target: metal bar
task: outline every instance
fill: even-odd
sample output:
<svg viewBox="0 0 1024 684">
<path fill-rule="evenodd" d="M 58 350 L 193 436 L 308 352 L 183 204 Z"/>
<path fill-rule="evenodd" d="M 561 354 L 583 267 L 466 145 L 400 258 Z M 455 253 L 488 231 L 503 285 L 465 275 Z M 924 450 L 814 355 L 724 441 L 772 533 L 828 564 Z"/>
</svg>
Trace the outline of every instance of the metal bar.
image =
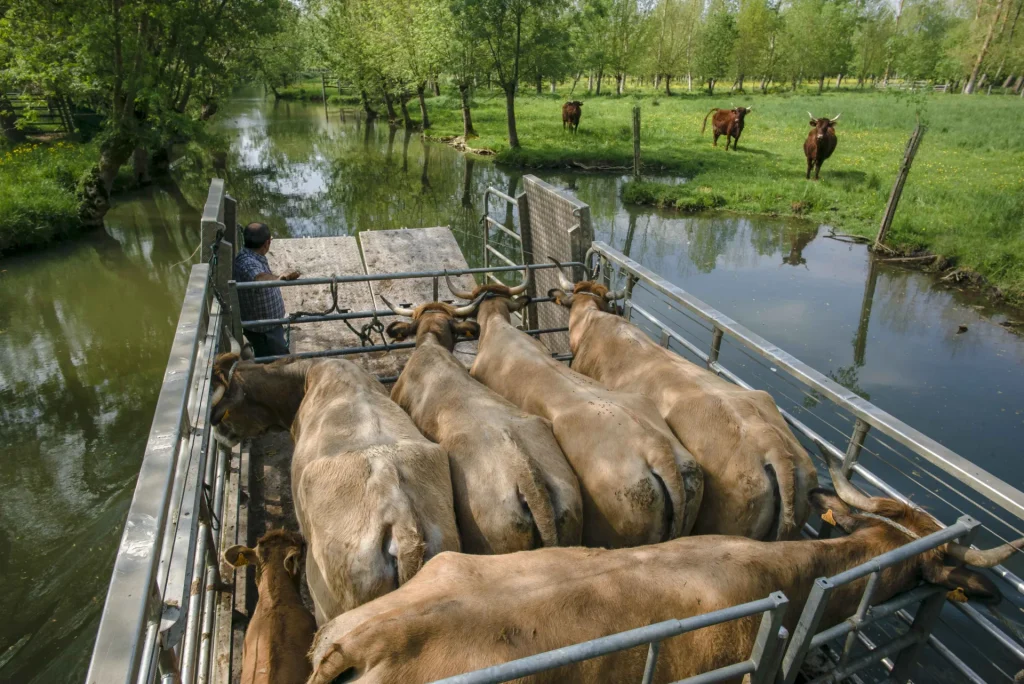
<svg viewBox="0 0 1024 684">
<path fill-rule="evenodd" d="M 955 602 L 951 602 L 954 607 L 981 627 L 984 631 L 1004 648 L 1019 661 L 1024 663 L 1024 648 L 1017 642 L 1007 635 L 990 621 L 983 616 L 978 610 L 968 603 Z"/>
<path fill-rule="evenodd" d="M 772 610 L 766 611 L 763 615 L 751 654 L 750 661 L 756 666 L 749 684 L 767 684 L 774 681 L 781 655 L 781 649 L 784 643 L 780 644 L 780 631 L 785 632 L 783 621 L 788 605 L 788 600 L 782 592 L 774 592 L 771 596 L 776 598 L 778 604 Z"/>
<path fill-rule="evenodd" d="M 973 684 L 986 684 L 985 680 L 958 657 L 934 635 L 929 635 L 927 643 L 942 657 L 948 662 L 968 680 Z M 908 625 L 912 624 L 914 618 L 907 612 L 902 610 L 897 612 L 897 616 Z"/>
<path fill-rule="evenodd" d="M 162 533 L 167 516 L 179 442 L 186 427 L 185 414 L 194 365 L 201 338 L 198 324 L 204 304 L 209 277 L 208 264 L 193 265 L 157 404 L 147 445 L 113 569 L 86 681 L 90 684 L 110 684 L 134 682 L 138 677 L 148 617 L 147 600 L 155 584 L 158 561 L 161 553 Z"/>
<path fill-rule="evenodd" d="M 879 647 L 844 667 L 835 669 L 827 674 L 813 680 L 807 684 L 822 684 L 842 681 L 854 673 L 878 662 L 883 658 L 898 653 L 916 642 L 917 638 L 914 634 L 908 633 L 883 646 Z"/>
<path fill-rule="evenodd" d="M 205 595 L 202 610 L 202 614 L 198 664 L 196 680 L 198 684 L 208 684 L 210 677 L 210 668 L 214 618 L 216 606 L 216 594 L 222 584 L 219 569 L 219 555 L 215 540 L 220 539 L 220 529 L 219 516 L 222 511 L 224 484 L 227 468 L 227 450 L 219 444 L 215 446 L 217 457 L 217 465 L 214 492 L 214 502 L 211 514 L 212 522 L 210 530 L 213 536 L 208 541 L 208 551 L 209 555 L 205 586 Z"/>
<path fill-rule="evenodd" d="M 482 267 L 414 272 L 406 272 L 386 274 L 368 274 L 298 279 L 291 281 L 253 281 L 237 283 L 238 290 L 311 285 L 322 285 L 336 283 L 369 282 L 373 281 L 430 278 L 437 276 L 474 274 L 494 272 L 520 271 L 528 268 L 532 271 L 553 268 L 557 267 L 553 264 L 539 263 L 500 267 Z M 564 262 L 562 266 L 580 266 L 581 262 Z"/>
<path fill-rule="evenodd" d="M 516 199 L 493 187 L 494 186 L 490 186 L 485 190 L 484 197 L 485 205 L 489 195 L 494 195 L 514 205 L 519 205 Z"/>
<path fill-rule="evenodd" d="M 485 218 L 486 223 L 496 227 L 519 242 L 523 242 L 521 236 L 505 227 L 504 225 L 488 215 Z"/>
<path fill-rule="evenodd" d="M 925 585 L 900 595 L 882 604 L 872 607 L 870 611 L 855 627 L 861 629 L 885 619 L 911 605 L 923 601 L 936 594 L 946 594 L 946 589 L 932 585 Z M 811 641 L 811 649 L 816 648 L 828 642 L 848 634 L 854 631 L 854 624 L 848 619 L 815 635 Z"/>
<path fill-rule="evenodd" d="M 558 327 L 556 328 L 545 328 L 526 331 L 523 331 L 532 336 L 543 334 L 555 333 L 562 332 L 568 332 L 570 328 L 566 327 Z"/>
<path fill-rule="evenodd" d="M 384 316 L 397 315 L 391 309 L 380 308 L 375 311 L 370 310 L 355 312 L 346 311 L 342 313 L 317 316 L 308 316 L 288 317 L 277 319 L 267 319 L 245 320 L 240 323 L 243 328 L 249 328 L 254 326 L 273 325 L 283 325 L 287 324 L 293 326 L 308 323 L 347 320 L 357 320 Z M 543 303 L 555 301 L 550 296 L 541 298 L 531 299 L 531 303 Z M 441 300 L 450 303 L 455 300 Z"/>
<path fill-rule="evenodd" d="M 646 662 L 641 684 L 653 684 L 654 678 L 661 641 L 652 641 L 649 646 Z"/>
<path fill-rule="evenodd" d="M 238 295 L 237 282 L 233 279 L 228 281 L 227 296 L 228 304 L 230 308 L 230 326 L 231 334 L 236 340 L 241 341 L 243 330 L 243 324 L 241 320 L 241 312 Z"/>
<path fill-rule="evenodd" d="M 759 600 L 680 620 L 670 620 L 572 645 L 437 681 L 435 684 L 495 684 L 534 674 L 661 640 L 706 627 L 757 614 L 775 608 L 778 600 L 772 596 Z"/>
<path fill-rule="evenodd" d="M 817 578 L 813 585 L 783 659 L 782 666 L 777 679 L 780 684 L 793 684 L 805 659 L 810 646 L 811 640 L 816 632 L 834 586 L 828 578 Z"/>
<path fill-rule="evenodd" d="M 861 628 L 861 624 L 864 620 L 869 609 L 880 577 L 880 571 L 871 573 L 855 614 L 847 620 L 851 625 L 851 632 L 848 634 L 839 660 L 838 667 L 843 667 L 846 663 L 851 653 L 856 640 L 857 633 Z"/>
<path fill-rule="evenodd" d="M 708 366 L 715 364 L 718 360 L 720 352 L 720 348 L 723 335 L 723 331 L 716 326 L 713 329 L 713 335 L 710 352 L 708 355 Z"/>
<path fill-rule="evenodd" d="M 677 681 L 672 684 L 711 684 L 724 681 L 733 681 L 748 674 L 754 672 L 755 667 L 753 661 L 747 660 Z"/>
<path fill-rule="evenodd" d="M 487 245 L 487 250 L 492 254 L 497 257 L 503 262 L 510 266 L 516 266 L 515 262 L 510 259 L 495 249 L 491 245 Z"/>
<path fill-rule="evenodd" d="M 718 326 L 742 344 L 779 367 L 804 384 L 815 389 L 841 407 L 905 446 L 1017 517 L 1024 520 L 1024 493 L 1003 481 L 825 376 L 685 291 L 602 242 L 594 242 L 593 247 L 624 269 L 633 273 L 644 280 L 645 284 L 709 322 Z"/>
<path fill-rule="evenodd" d="M 842 471 L 848 478 L 859 457 L 866 436 L 871 426 L 861 418 L 857 418 L 855 423 L 854 430 L 847 447 L 846 454 L 842 466 Z"/>
<path fill-rule="evenodd" d="M 899 653 L 894 662 L 891 676 L 894 681 L 906 683 L 910 681 L 910 676 L 939 617 L 946 599 L 943 594 L 936 594 L 922 603 L 918 610 L 914 620 L 908 633 L 916 637 L 914 642 Z"/>
</svg>

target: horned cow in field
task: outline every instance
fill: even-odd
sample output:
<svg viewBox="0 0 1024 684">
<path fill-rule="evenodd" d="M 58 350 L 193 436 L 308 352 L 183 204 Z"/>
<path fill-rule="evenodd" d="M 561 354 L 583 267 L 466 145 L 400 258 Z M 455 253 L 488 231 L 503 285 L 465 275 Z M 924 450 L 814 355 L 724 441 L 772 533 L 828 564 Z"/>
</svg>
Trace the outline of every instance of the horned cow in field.
<svg viewBox="0 0 1024 684">
<path fill-rule="evenodd" d="M 473 300 L 481 298 L 477 318 L 481 331 L 477 357 L 471 369 L 472 376 L 527 412 L 550 421 L 556 440 L 578 477 L 583 501 L 583 544 L 590 546 L 618 547 L 652 543 L 687 534 L 693 526 L 703 491 L 703 477 L 694 459 L 675 438 L 651 401 L 638 394 L 612 391 L 555 360 L 540 342 L 512 326 L 509 315 L 525 306 L 527 299 L 516 297 L 525 291 L 526 283 L 514 288 L 496 285 L 481 285 L 473 293 L 459 292 L 449 281 L 449 287 L 457 297 Z"/>
<path fill-rule="evenodd" d="M 474 321 L 459 320 L 477 308 L 475 303 L 458 308 L 436 301 L 410 310 L 384 301 L 395 313 L 413 318 L 412 322 L 397 321 L 390 324 L 386 333 L 398 342 L 414 335 L 417 345 L 392 390 L 391 398 L 407 411 L 424 435 L 444 447 L 449 455 L 456 516 L 463 548 L 468 553 L 507 553 L 545 546 L 577 545 L 581 542 L 582 508 L 579 485 L 546 420 L 526 413 L 474 379 L 452 353 L 457 337 L 476 338 L 480 329 Z"/>
<path fill-rule="evenodd" d="M 211 420 L 218 440 L 230 446 L 273 429 L 290 430 L 294 443 L 291 472 L 293 498 L 300 529 L 307 542 L 306 577 L 318 624 L 394 589 L 410 579 L 428 558 L 442 551 L 461 549 L 454 515 L 448 457 L 442 448 L 422 436 L 406 413 L 390 399 L 378 380 L 350 361 L 335 359 L 287 359 L 264 365 L 242 360 L 237 352 L 218 355 L 214 367 Z"/>
<path fill-rule="evenodd" d="M 814 169 L 815 180 L 819 179 L 820 169 L 822 165 L 833 153 L 837 145 L 837 138 L 834 126 L 839 119 L 841 114 L 832 119 L 824 118 L 817 118 L 809 112 L 811 129 L 804 143 L 804 149 L 807 160 L 807 167 L 806 178 L 810 179 L 811 170 Z"/>
<path fill-rule="evenodd" d="M 567 125 L 574 134 L 577 132 L 581 116 L 581 108 L 583 103 L 579 101 L 571 101 L 563 104 L 562 109 L 563 130 L 565 130 Z"/>
<path fill-rule="evenodd" d="M 808 513 L 807 493 L 818 484 L 812 461 L 789 430 L 769 393 L 740 388 L 697 366 L 650 339 L 641 329 L 609 310 L 611 301 L 622 296 L 593 281 L 573 283 L 559 270 L 559 288 L 547 293 L 570 310 L 570 347 L 574 355 L 571 367 L 612 389 L 642 393 L 653 401 L 679 441 L 694 455 L 704 474 L 704 496 L 694 533 L 732 534 L 767 540 L 787 539 L 799 534 Z"/>
<path fill-rule="evenodd" d="M 891 499 L 865 497 L 846 480 L 837 461 L 828 463 L 837 492 L 817 489 L 810 493 L 811 502 L 848 535 L 824 539 L 765 542 L 726 536 L 695 536 L 639 548 L 611 550 L 553 548 L 500 556 L 474 556 L 444 553 L 428 563 L 420 574 L 397 591 L 343 615 L 319 630 L 311 652 L 314 673 L 308 684 L 410 682 L 431 681 L 662 621 L 690 617 L 763 598 L 773 591 L 782 591 L 790 601 L 783 624 L 792 634 L 816 579 L 837 574 L 941 529 L 927 512 Z M 951 542 L 881 570 L 871 601 L 877 605 L 924 582 L 944 587 L 973 600 L 998 603 L 1001 594 L 989 578 L 960 564 L 991 568 L 1024 546 L 1024 539 L 983 552 Z M 656 675 L 658 681 L 675 681 L 748 659 L 758 633 L 760 616 L 753 616 L 693 631 L 662 641 Z M 516 680 L 531 684 L 638 681 L 644 671 L 647 648 L 633 648 Z M 833 589 L 819 627 L 824 630 L 855 613 L 868 581 L 866 577 Z"/>
<path fill-rule="evenodd" d="M 723 135 L 727 137 L 726 148 L 727 151 L 731 142 L 735 151 L 737 148 L 739 139 L 744 127 L 745 116 L 751 111 L 753 107 L 738 107 L 731 109 L 724 109 L 712 108 L 704 119 L 701 131 L 703 136 L 709 116 L 712 118 L 713 134 L 713 146 L 717 147 L 717 140 Z"/>
</svg>

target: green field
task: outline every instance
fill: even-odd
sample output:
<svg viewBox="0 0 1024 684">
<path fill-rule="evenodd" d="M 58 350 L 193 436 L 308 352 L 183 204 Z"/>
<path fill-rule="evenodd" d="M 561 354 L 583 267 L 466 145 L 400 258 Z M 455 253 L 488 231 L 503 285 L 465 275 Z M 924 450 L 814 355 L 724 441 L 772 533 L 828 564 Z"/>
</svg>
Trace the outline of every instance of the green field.
<svg viewBox="0 0 1024 684">
<path fill-rule="evenodd" d="M 638 104 L 642 111 L 642 154 L 645 173 L 656 181 L 626 187 L 626 200 L 696 209 L 723 203 L 726 210 L 746 213 L 805 216 L 846 233 L 874 237 L 908 139 L 919 115 L 928 128 L 904 191 L 888 241 L 889 245 L 907 253 L 925 250 L 945 256 L 955 267 L 980 273 L 1011 300 L 1024 303 L 1024 129 L 1024 100 L 1016 97 L 862 92 L 826 92 L 822 95 L 796 94 L 705 95 L 588 97 L 578 89 L 572 98 L 584 101 L 578 135 L 563 133 L 559 108 L 567 95 L 519 96 L 516 107 L 521 149 L 508 149 L 503 95 L 479 92 L 474 100 L 473 121 L 479 136 L 468 144 L 495 151 L 499 162 L 532 167 L 629 167 L 632 163 L 631 108 Z M 843 114 L 837 124 L 838 148 L 824 166 L 820 182 L 804 180 L 806 164 L 801 144 L 809 130 L 807 110 L 819 116 Z M 738 151 L 724 151 L 724 139 L 713 149 L 709 130 L 701 136 L 701 122 L 711 107 L 752 106 Z M 457 97 L 445 95 L 427 101 L 433 125 L 428 134 L 436 137 L 461 135 L 462 126 Z M 689 179 L 689 189 L 657 184 L 658 175 L 680 175 Z"/>
</svg>

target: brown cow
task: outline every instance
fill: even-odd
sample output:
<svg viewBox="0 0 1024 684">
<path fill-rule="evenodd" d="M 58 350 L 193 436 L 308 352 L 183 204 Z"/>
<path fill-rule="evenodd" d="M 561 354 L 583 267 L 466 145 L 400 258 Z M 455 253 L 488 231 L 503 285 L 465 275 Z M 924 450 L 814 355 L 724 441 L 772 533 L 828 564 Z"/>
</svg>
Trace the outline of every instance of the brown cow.
<svg viewBox="0 0 1024 684">
<path fill-rule="evenodd" d="M 476 309 L 476 303 L 457 308 L 441 302 L 431 302 L 410 310 L 383 300 L 399 315 L 412 317 L 412 322 L 397 321 L 388 325 L 387 332 L 396 342 L 415 335 L 416 348 L 392 390 L 391 399 L 404 408 L 424 435 L 442 446 L 449 454 L 456 517 L 463 549 L 468 553 L 507 553 L 545 546 L 571 546 L 581 544 L 582 502 L 576 477 L 554 437 L 550 425 L 543 418 L 526 413 L 473 378 L 452 352 L 458 336 L 473 338 L 480 332 L 476 322 L 459 320 Z"/>
<path fill-rule="evenodd" d="M 840 118 L 841 114 L 832 119 L 824 118 L 816 118 L 809 112 L 811 129 L 804 143 L 804 149 L 807 160 L 807 169 L 806 178 L 810 179 L 812 167 L 815 171 L 815 180 L 818 180 L 821 166 L 833 153 L 837 144 L 837 137 L 833 126 Z"/>
<path fill-rule="evenodd" d="M 311 670 L 307 655 L 316 631 L 316 620 L 303 604 L 299 589 L 300 565 L 304 546 L 302 538 L 297 534 L 283 530 L 274 530 L 261 537 L 254 549 L 237 544 L 225 550 L 224 559 L 236 569 L 250 564 L 255 567 L 258 600 L 252 617 L 246 630 L 243 648 L 241 684 L 291 684 L 302 681 L 310 675 Z"/>
<path fill-rule="evenodd" d="M 705 476 L 704 496 L 694 532 L 737 535 L 766 540 L 784 540 L 798 535 L 809 513 L 807 493 L 817 486 L 816 471 L 809 457 L 791 433 L 769 393 L 748 390 L 728 382 L 652 341 L 639 327 L 609 311 L 611 300 L 625 292 L 612 293 L 604 286 L 588 280 L 574 284 L 559 271 L 559 287 L 548 294 L 570 309 L 570 346 L 574 356 L 572 368 L 614 390 L 642 393 L 653 401 L 678 439 L 695 456 Z"/>
<path fill-rule="evenodd" d="M 355 682 L 362 684 L 427 682 L 665 620 L 685 618 L 763 598 L 773 591 L 783 591 L 790 601 L 783 623 L 792 633 L 817 578 L 838 574 L 940 529 L 932 517 L 920 509 L 889 499 L 867 497 L 844 479 L 838 462 L 829 464 L 838 493 L 819 489 L 811 492 L 812 503 L 848 535 L 824 539 L 763 542 L 740 537 L 712 536 L 685 537 L 651 546 L 616 550 L 551 548 L 500 556 L 474 556 L 444 552 L 427 564 L 416 577 L 396 591 L 339 617 L 319 630 L 311 652 L 314 673 L 308 683 Z M 871 599 L 875 605 L 927 581 L 977 601 L 998 602 L 1001 594 L 989 578 L 958 563 L 984 568 L 1000 563 L 1024 545 L 1023 539 L 984 552 L 951 542 L 908 559 L 882 571 Z M 759 629 L 759 615 L 702 629 L 662 641 L 656 676 L 659 682 L 673 681 L 748 659 Z M 527 684 L 640 681 L 648 649 L 642 646 L 515 680 Z M 869 578 L 865 577 L 833 589 L 819 626 L 824 630 L 855 613 Z"/>
<path fill-rule="evenodd" d="M 572 101 L 565 103 L 562 107 L 563 130 L 565 130 L 567 124 L 574 134 L 577 131 L 581 115 L 581 108 L 583 103 L 579 101 Z"/>
<path fill-rule="evenodd" d="M 702 136 L 705 130 L 708 117 L 712 117 L 713 133 L 713 146 L 717 147 L 717 139 L 724 134 L 727 138 L 726 151 L 732 141 L 733 149 L 737 149 L 738 141 L 743 130 L 745 115 L 752 111 L 752 107 L 738 107 L 733 109 L 722 109 L 712 108 L 705 117 L 702 126 Z"/>
</svg>

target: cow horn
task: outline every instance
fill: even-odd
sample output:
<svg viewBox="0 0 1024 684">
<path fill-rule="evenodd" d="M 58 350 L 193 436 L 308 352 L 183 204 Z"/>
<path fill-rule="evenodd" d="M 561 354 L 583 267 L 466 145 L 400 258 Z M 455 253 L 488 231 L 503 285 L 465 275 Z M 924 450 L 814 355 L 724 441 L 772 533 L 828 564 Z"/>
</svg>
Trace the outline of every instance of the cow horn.
<svg viewBox="0 0 1024 684">
<path fill-rule="evenodd" d="M 816 119 L 812 113 L 808 111 L 808 114 L 811 120 L 816 120 Z"/>
<path fill-rule="evenodd" d="M 414 309 L 395 306 L 382 295 L 378 295 L 383 302 L 397 315 L 409 317 L 413 317 L 415 312 Z"/>
<path fill-rule="evenodd" d="M 947 544 L 946 555 L 968 565 L 981 568 L 990 568 L 1003 562 L 1014 553 L 1024 548 L 1024 537 L 987 550 L 978 550 L 953 542 Z"/>
<path fill-rule="evenodd" d="M 471 315 L 477 308 L 486 296 L 486 292 L 485 292 L 468 304 L 460 307 L 454 308 L 454 316 L 462 318 Z"/>
<path fill-rule="evenodd" d="M 816 442 L 817 447 L 827 464 L 834 488 L 839 498 L 847 504 L 853 507 L 870 512 L 874 512 L 875 506 L 871 498 L 861 492 L 850 482 L 842 470 L 841 463 L 827 450 L 821 444 Z"/>
<path fill-rule="evenodd" d="M 228 335 L 230 347 L 230 352 L 241 356 L 242 350 L 240 343 L 232 335 Z"/>
<path fill-rule="evenodd" d="M 606 292 L 605 296 L 606 300 L 613 301 L 625 298 L 626 292 L 625 288 L 619 290 Z"/>
<path fill-rule="evenodd" d="M 751 110 L 752 112 L 752 106 L 749 106 L 745 108 L 748 114 Z"/>
<path fill-rule="evenodd" d="M 473 299 L 473 293 L 460 290 L 454 285 L 450 278 L 450 276 L 445 270 L 445 276 L 448 287 L 450 291 L 453 295 L 462 299 L 471 300 Z"/>
<path fill-rule="evenodd" d="M 530 268 L 528 266 L 524 268 L 525 273 L 523 282 L 517 286 L 509 288 L 509 294 L 512 296 L 517 296 L 525 292 L 530 282 L 531 274 Z"/>
<path fill-rule="evenodd" d="M 841 113 L 835 117 L 830 120 L 832 124 L 839 120 Z"/>
<path fill-rule="evenodd" d="M 559 287 L 560 288 L 567 293 L 571 293 L 574 289 L 574 284 L 564 273 L 562 264 L 557 260 L 550 256 L 546 257 L 557 266 Z"/>
</svg>

